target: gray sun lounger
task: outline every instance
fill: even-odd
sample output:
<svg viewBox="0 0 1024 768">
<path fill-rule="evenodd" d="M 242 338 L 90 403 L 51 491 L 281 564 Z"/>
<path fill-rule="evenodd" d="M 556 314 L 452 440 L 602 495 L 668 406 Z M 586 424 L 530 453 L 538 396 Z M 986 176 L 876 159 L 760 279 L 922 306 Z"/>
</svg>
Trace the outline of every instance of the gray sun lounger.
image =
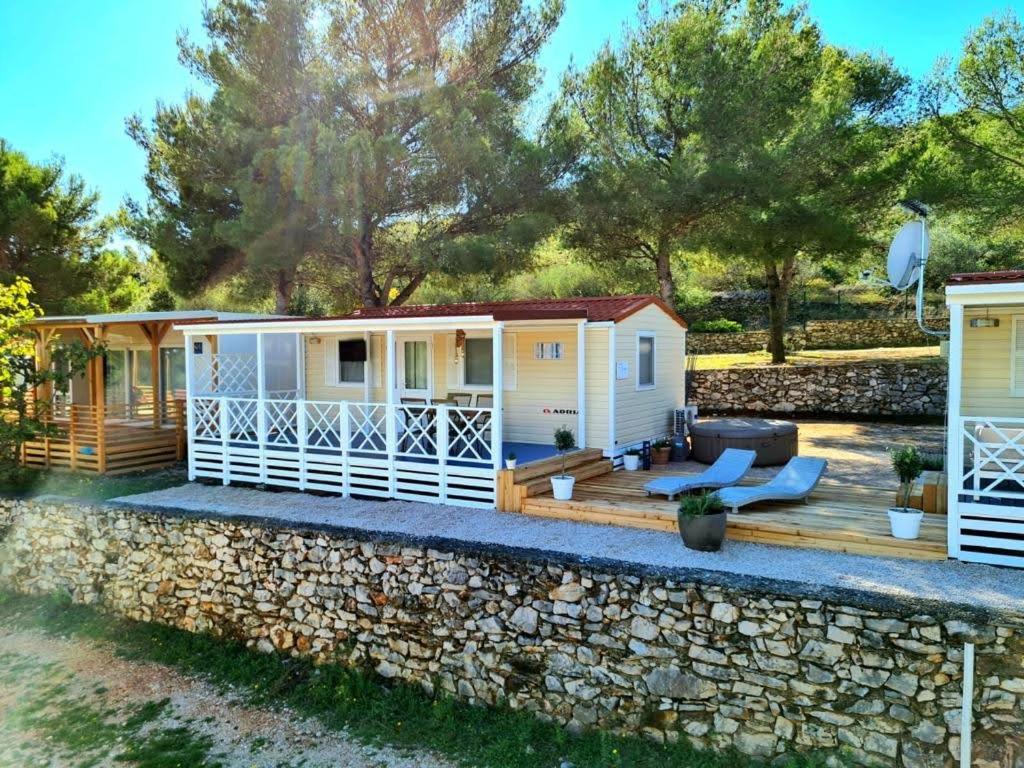
<svg viewBox="0 0 1024 768">
<path fill-rule="evenodd" d="M 748 472 L 756 457 L 756 451 L 729 448 L 724 450 L 710 467 L 699 474 L 686 476 L 668 476 L 660 477 L 647 483 L 644 488 L 648 495 L 665 494 L 670 501 L 677 495 L 694 489 L 707 488 L 715 489 L 736 484 Z"/>
<path fill-rule="evenodd" d="M 806 500 L 820 480 L 827 466 L 827 461 L 823 459 L 797 456 L 791 459 L 776 476 L 766 483 L 752 487 L 730 487 L 719 490 L 718 494 L 725 506 L 736 514 L 739 507 L 762 501 L 793 501 Z"/>
</svg>

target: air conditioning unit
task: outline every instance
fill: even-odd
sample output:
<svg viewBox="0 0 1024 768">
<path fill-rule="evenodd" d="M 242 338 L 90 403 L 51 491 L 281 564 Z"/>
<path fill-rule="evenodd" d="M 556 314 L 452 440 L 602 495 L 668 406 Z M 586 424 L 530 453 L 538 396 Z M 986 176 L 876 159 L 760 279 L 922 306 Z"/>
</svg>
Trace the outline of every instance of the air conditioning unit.
<svg viewBox="0 0 1024 768">
<path fill-rule="evenodd" d="M 674 410 L 673 430 L 673 434 L 678 435 L 689 435 L 689 425 L 696 421 L 698 414 L 698 409 L 696 405 L 692 405 Z"/>
</svg>

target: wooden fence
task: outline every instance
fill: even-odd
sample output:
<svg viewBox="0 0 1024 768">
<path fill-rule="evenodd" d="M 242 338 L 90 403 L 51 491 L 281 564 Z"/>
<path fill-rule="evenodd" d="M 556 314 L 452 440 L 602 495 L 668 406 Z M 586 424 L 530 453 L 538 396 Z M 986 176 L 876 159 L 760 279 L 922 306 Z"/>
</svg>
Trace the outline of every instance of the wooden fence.
<svg viewBox="0 0 1024 768">
<path fill-rule="evenodd" d="M 185 414 L 183 401 L 172 401 L 102 406 L 56 403 L 44 420 L 56 427 L 59 435 L 25 443 L 22 449 L 22 462 L 27 466 L 41 468 L 60 468 L 105 474 L 115 474 L 159 468 L 185 459 Z"/>
</svg>

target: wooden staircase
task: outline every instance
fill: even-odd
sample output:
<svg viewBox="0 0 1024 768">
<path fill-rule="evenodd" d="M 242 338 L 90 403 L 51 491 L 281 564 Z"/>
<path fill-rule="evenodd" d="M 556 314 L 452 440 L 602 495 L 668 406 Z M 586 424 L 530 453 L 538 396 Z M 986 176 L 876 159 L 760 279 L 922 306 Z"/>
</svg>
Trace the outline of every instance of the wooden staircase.
<svg viewBox="0 0 1024 768">
<path fill-rule="evenodd" d="M 510 470 L 500 470 L 499 475 L 497 508 L 501 511 L 510 512 L 522 512 L 525 500 L 551 491 L 550 478 L 562 472 L 562 461 L 560 457 L 552 457 Z M 565 458 L 565 471 L 581 482 L 612 472 L 612 461 L 604 457 L 603 452 L 599 449 L 584 449 L 567 454 Z"/>
</svg>

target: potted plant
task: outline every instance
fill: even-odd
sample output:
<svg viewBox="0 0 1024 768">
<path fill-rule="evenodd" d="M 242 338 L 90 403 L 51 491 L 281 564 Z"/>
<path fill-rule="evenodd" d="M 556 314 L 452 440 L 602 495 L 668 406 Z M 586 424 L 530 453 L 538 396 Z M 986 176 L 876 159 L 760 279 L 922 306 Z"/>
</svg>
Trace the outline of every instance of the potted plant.
<svg viewBox="0 0 1024 768">
<path fill-rule="evenodd" d="M 666 439 L 660 439 L 653 444 L 652 451 L 652 463 L 660 465 L 668 464 L 671 451 L 671 442 Z"/>
<path fill-rule="evenodd" d="M 626 451 L 623 457 L 623 466 L 626 471 L 635 471 L 639 469 L 640 461 L 640 451 L 634 448 Z"/>
<path fill-rule="evenodd" d="M 576 447 L 574 432 L 565 425 L 556 429 L 554 433 L 554 448 L 562 458 L 562 474 L 550 477 L 554 499 L 559 500 L 571 500 L 574 482 L 574 477 L 566 474 L 565 467 L 565 454 Z"/>
<path fill-rule="evenodd" d="M 685 546 L 696 551 L 715 552 L 720 550 L 726 534 L 727 513 L 721 498 L 715 492 L 704 492 L 699 494 L 683 496 L 678 509 L 677 517 L 681 537 Z"/>
<path fill-rule="evenodd" d="M 513 470 L 516 468 L 517 462 L 517 456 L 515 452 L 510 452 L 507 457 L 505 463 L 506 469 Z"/>
<path fill-rule="evenodd" d="M 891 465 L 900 482 L 897 499 L 902 502 L 902 506 L 890 507 L 888 511 L 892 536 L 901 539 L 917 539 L 924 511 L 910 508 L 909 501 L 914 482 L 923 472 L 923 460 L 917 449 L 912 446 L 906 446 L 891 453 Z"/>
</svg>

